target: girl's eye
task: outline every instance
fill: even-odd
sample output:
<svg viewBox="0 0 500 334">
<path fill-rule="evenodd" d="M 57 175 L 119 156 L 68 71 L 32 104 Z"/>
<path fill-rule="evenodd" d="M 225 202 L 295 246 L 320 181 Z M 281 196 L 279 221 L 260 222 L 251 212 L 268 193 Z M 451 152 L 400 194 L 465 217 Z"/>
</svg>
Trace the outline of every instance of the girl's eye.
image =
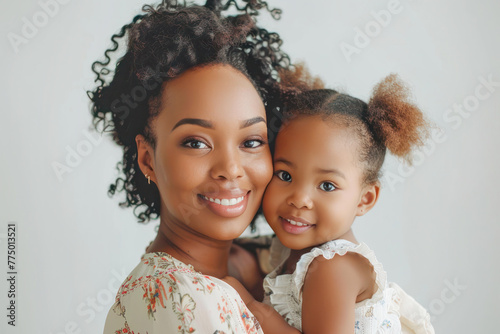
<svg viewBox="0 0 500 334">
<path fill-rule="evenodd" d="M 199 140 L 193 139 L 187 139 L 181 144 L 184 146 L 189 148 L 198 149 L 204 149 L 209 147 L 203 142 Z"/>
<path fill-rule="evenodd" d="M 245 148 L 256 148 L 263 145 L 265 143 L 261 140 L 251 139 L 253 140 L 248 140 L 243 143 L 245 144 L 243 144 Z"/>
<path fill-rule="evenodd" d="M 291 182 L 291 176 L 288 172 L 284 171 L 279 171 L 275 173 L 276 176 L 283 181 L 287 182 Z"/>
<path fill-rule="evenodd" d="M 329 182 L 323 182 L 322 184 L 321 182 L 320 189 L 321 189 L 327 192 L 330 192 L 336 189 L 336 188 L 333 183 Z"/>
</svg>

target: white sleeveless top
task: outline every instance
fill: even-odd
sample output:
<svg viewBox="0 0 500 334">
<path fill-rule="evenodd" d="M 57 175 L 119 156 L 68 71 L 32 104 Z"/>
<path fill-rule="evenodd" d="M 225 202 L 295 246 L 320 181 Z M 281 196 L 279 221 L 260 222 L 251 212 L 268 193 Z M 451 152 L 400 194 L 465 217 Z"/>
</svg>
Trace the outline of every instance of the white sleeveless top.
<svg viewBox="0 0 500 334">
<path fill-rule="evenodd" d="M 387 275 L 382 266 L 377 260 L 372 250 L 364 243 L 357 245 L 349 241 L 341 239 L 331 241 L 314 248 L 309 252 L 302 255 L 297 264 L 295 271 L 291 274 L 277 275 L 281 271 L 289 252 L 275 237 L 272 247 L 271 261 L 276 261 L 277 257 L 281 259 L 280 263 L 264 280 L 265 297 L 264 302 L 270 305 L 285 318 L 290 325 L 302 331 L 301 315 L 302 303 L 302 288 L 308 268 L 314 258 L 320 255 L 327 259 L 331 259 L 336 255 L 341 256 L 349 252 L 357 253 L 368 259 L 374 269 L 376 275 L 375 279 L 377 290 L 371 298 L 361 301 L 355 305 L 355 322 L 354 326 L 356 334 L 393 333 L 401 333 L 434 334 L 434 330 L 430 322 L 430 316 L 426 310 L 396 284 L 387 282 Z"/>
</svg>

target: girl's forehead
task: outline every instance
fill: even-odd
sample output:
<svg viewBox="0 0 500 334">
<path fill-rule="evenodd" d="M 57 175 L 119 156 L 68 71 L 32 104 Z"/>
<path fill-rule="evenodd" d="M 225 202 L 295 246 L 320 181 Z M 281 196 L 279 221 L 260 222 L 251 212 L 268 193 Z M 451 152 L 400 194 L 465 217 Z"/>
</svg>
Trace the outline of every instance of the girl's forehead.
<svg viewBox="0 0 500 334">
<path fill-rule="evenodd" d="M 327 118 L 320 114 L 316 115 L 301 115 L 285 122 L 277 135 L 290 135 L 295 136 L 299 135 L 312 140 L 318 139 L 319 137 L 332 136 L 348 137 L 350 130 L 346 123 L 340 120 L 338 121 L 333 117 Z"/>
<path fill-rule="evenodd" d="M 291 120 L 282 126 L 278 134 L 275 149 L 275 158 L 293 159 L 299 164 L 309 164 L 313 165 L 318 163 L 326 165 L 342 160 L 342 163 L 354 163 L 357 151 L 357 138 L 347 126 L 341 123 L 338 124 L 329 120 L 325 121 L 321 116 L 308 116 Z"/>
</svg>

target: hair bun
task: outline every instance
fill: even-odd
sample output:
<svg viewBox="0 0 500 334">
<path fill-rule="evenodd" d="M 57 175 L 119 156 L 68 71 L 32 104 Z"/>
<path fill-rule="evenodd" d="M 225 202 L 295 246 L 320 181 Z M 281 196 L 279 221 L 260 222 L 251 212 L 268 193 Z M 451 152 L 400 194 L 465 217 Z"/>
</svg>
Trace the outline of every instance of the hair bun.
<svg viewBox="0 0 500 334">
<path fill-rule="evenodd" d="M 411 100 L 411 94 L 410 90 L 397 74 L 390 74 L 374 87 L 368 106 L 368 110 L 367 121 L 374 135 L 375 140 L 380 142 L 395 155 L 404 159 L 411 163 L 411 151 L 414 147 L 423 145 L 424 141 L 428 134 L 428 124 L 421 111 Z"/>
<path fill-rule="evenodd" d="M 209 9 L 213 11 L 218 13 L 220 12 L 222 7 L 221 0 L 207 0 L 204 6 Z"/>
<path fill-rule="evenodd" d="M 312 90 L 324 88 L 324 84 L 318 76 L 312 76 L 304 62 L 293 64 L 293 69 L 290 68 L 281 70 L 279 74 L 280 80 L 280 88 L 283 99 L 285 103 L 288 102 L 300 94 Z"/>
</svg>

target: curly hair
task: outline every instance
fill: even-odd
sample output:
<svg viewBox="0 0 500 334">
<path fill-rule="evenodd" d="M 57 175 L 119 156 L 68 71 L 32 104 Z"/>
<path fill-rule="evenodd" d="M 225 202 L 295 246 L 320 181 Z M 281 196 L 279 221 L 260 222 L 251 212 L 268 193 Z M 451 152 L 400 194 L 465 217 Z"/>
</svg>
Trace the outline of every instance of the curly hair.
<svg viewBox="0 0 500 334">
<path fill-rule="evenodd" d="M 385 159 L 387 149 L 393 154 L 411 164 L 412 160 L 411 152 L 415 147 L 422 146 L 429 133 L 430 125 L 419 108 L 411 101 L 409 87 L 394 73 L 385 78 L 374 87 L 370 101 L 367 103 L 359 99 L 332 89 L 318 88 L 318 81 L 312 81 L 309 75 L 304 76 L 303 70 L 288 73 L 281 84 L 284 90 L 290 91 L 290 87 L 301 87 L 300 91 L 292 91 L 286 99 L 283 119 L 284 123 L 300 117 L 320 115 L 326 120 L 330 120 L 347 127 L 356 135 L 358 142 L 359 162 L 364 166 L 364 177 L 362 181 L 363 185 L 374 184 L 382 177 L 381 168 Z"/>
<path fill-rule="evenodd" d="M 138 166 L 135 136 L 141 133 L 154 150 L 157 140 L 151 128 L 151 121 L 158 115 L 163 84 L 177 77 L 191 68 L 217 64 L 228 64 L 243 73 L 252 83 L 263 100 L 268 118 L 282 111 L 279 85 L 279 71 L 292 68 L 288 55 L 281 50 L 282 41 L 280 36 L 257 26 L 256 17 L 262 9 L 266 9 L 277 20 L 282 12 L 278 9 L 270 9 L 266 2 L 258 0 L 244 0 L 241 6 L 234 0 L 225 1 L 208 0 L 204 6 L 182 3 L 172 0 L 166 0 L 155 7 L 148 5 L 142 7 L 143 13 L 136 16 L 117 33 L 110 37 L 113 45 L 104 52 L 105 61 L 96 61 L 91 65 L 98 84 L 94 91 L 87 92 L 92 104 L 91 111 L 95 130 L 111 133 L 114 141 L 123 148 L 123 158 L 116 166 L 121 174 L 109 188 L 108 193 L 111 197 L 117 192 L 126 192 L 126 198 L 120 207 L 133 207 L 134 214 L 142 224 L 160 216 L 160 194 L 155 184 L 148 185 Z M 126 48 L 125 54 L 114 64 L 113 60 L 122 48 Z M 221 14 L 234 6 L 237 14 L 230 16 Z"/>
</svg>

